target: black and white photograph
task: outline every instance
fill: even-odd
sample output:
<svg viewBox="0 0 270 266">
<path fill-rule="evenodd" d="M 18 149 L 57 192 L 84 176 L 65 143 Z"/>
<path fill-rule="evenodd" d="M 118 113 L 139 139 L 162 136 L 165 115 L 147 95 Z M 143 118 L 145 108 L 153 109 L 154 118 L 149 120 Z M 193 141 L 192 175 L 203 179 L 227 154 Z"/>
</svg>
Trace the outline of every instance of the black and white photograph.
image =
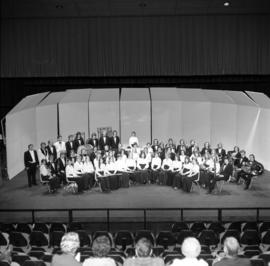
<svg viewBox="0 0 270 266">
<path fill-rule="evenodd" d="M 0 266 L 270 266 L 270 0 L 0 0 Z"/>
</svg>

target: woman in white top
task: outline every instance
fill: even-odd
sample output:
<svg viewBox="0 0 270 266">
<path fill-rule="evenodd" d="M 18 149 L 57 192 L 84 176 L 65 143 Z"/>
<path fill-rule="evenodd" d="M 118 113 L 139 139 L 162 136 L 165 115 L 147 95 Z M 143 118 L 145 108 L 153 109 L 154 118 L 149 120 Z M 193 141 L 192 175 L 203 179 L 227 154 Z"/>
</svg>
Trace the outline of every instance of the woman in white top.
<svg viewBox="0 0 270 266">
<path fill-rule="evenodd" d="M 198 164 L 195 158 L 192 161 L 192 162 L 189 173 L 184 177 L 182 179 L 182 187 L 184 191 L 189 192 L 191 191 L 192 183 L 196 180 L 198 180 L 200 169 Z"/>
<path fill-rule="evenodd" d="M 160 157 L 159 156 L 158 152 L 155 152 L 154 157 L 152 160 L 151 165 L 152 175 L 151 179 L 152 183 L 157 183 L 159 174 L 160 174 L 160 170 L 162 162 Z"/>
<path fill-rule="evenodd" d="M 49 192 L 52 193 L 54 193 L 57 189 L 58 188 L 60 183 L 57 177 L 53 174 L 48 166 L 47 167 L 46 160 L 44 159 L 41 160 L 40 173 L 41 177 L 43 181 L 48 181 L 49 188 Z"/>
<path fill-rule="evenodd" d="M 66 174 L 67 182 L 75 182 L 77 184 L 78 188 L 78 192 L 83 192 L 83 187 L 84 189 L 83 182 L 82 178 L 78 176 L 77 172 L 74 167 L 71 159 L 68 159 L 66 168 L 65 170 Z"/>
<path fill-rule="evenodd" d="M 135 175 L 136 182 L 140 184 L 146 184 L 150 179 L 148 174 L 149 162 L 146 156 L 145 152 L 142 151 L 139 158 L 138 157 L 137 164 L 137 170 L 138 170 L 136 174 Z"/>
<path fill-rule="evenodd" d="M 206 153 L 204 156 L 205 159 L 203 165 L 201 165 L 200 180 L 200 185 L 201 183 L 202 187 L 205 187 L 208 182 L 209 178 L 208 177 L 208 172 L 215 167 L 214 166 L 214 161 L 210 154 Z"/>
<path fill-rule="evenodd" d="M 120 186 L 119 175 L 117 175 L 117 166 L 115 162 L 115 159 L 113 155 L 114 154 L 110 154 L 107 160 L 107 163 L 105 169 L 105 173 L 108 177 L 110 186 L 110 190 L 115 190 L 119 188 Z"/>
<path fill-rule="evenodd" d="M 172 185 L 172 186 L 174 189 L 178 189 L 182 187 L 181 176 L 180 172 L 182 169 L 182 161 L 181 163 L 180 158 L 177 154 L 175 157 L 175 159 L 172 163 L 172 170 L 171 172 L 173 180 Z"/>
<path fill-rule="evenodd" d="M 170 155 L 171 154 L 167 153 L 165 154 L 165 158 L 162 163 L 161 168 L 162 172 L 161 170 L 159 177 L 158 175 L 158 184 L 162 185 L 166 185 L 167 184 L 168 176 L 168 172 L 172 170 L 172 161 L 170 157 Z"/>
<path fill-rule="evenodd" d="M 139 145 L 139 141 L 136 135 L 136 133 L 134 130 L 131 134 L 130 138 L 129 139 L 129 146 L 132 147 L 135 145 L 133 144 L 137 144 L 138 147 Z"/>
<path fill-rule="evenodd" d="M 116 166 L 117 172 L 117 173 L 119 176 L 120 187 L 124 188 L 128 188 L 129 186 L 129 174 L 127 172 L 126 159 L 126 155 L 121 153 L 120 152 L 117 156 Z"/>
<path fill-rule="evenodd" d="M 101 157 L 101 153 L 99 152 L 98 151 L 97 156 L 94 160 L 94 162 L 96 178 L 100 183 L 101 189 L 104 192 L 110 192 L 110 185 L 108 176 L 106 174 L 105 169 L 106 171 L 106 166 L 105 166 L 103 158 Z"/>
<path fill-rule="evenodd" d="M 126 170 L 129 175 L 129 178 L 132 183 L 135 183 L 136 182 L 135 178 L 136 162 L 133 158 L 132 153 L 133 152 L 129 152 L 128 157 L 126 161 Z"/>
<path fill-rule="evenodd" d="M 184 164 L 186 156 L 185 151 L 183 150 L 180 151 L 180 157 L 179 155 L 180 160 L 182 163 L 183 164 Z"/>
<path fill-rule="evenodd" d="M 191 173 L 192 163 L 191 164 L 190 159 L 187 155 L 185 158 L 185 160 L 183 164 L 181 172 L 180 170 L 181 180 L 181 185 L 182 187 L 182 183 L 183 179 Z"/>
<path fill-rule="evenodd" d="M 82 172 L 83 176 L 82 176 L 84 181 L 84 185 L 85 189 L 90 189 L 94 186 L 95 180 L 95 172 L 93 164 L 90 159 L 89 155 L 85 155 L 87 156 L 84 156 L 84 161 L 82 169 Z"/>
</svg>

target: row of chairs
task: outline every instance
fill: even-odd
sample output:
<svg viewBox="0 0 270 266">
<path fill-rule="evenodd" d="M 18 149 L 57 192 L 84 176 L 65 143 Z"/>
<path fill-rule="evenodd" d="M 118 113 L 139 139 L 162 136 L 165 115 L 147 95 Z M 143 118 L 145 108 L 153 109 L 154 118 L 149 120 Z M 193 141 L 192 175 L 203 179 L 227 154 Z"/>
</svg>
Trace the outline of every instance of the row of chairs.
<svg viewBox="0 0 270 266">
<path fill-rule="evenodd" d="M 227 230 L 237 230 L 241 232 L 248 230 L 255 230 L 261 233 L 270 230 L 270 222 L 259 222 L 261 223 L 253 222 L 242 222 L 237 222 L 224 223 L 216 222 L 177 222 L 172 224 L 171 229 L 172 232 L 175 233 L 181 232 L 183 230 L 190 230 L 196 233 L 198 233 L 204 230 L 212 230 L 216 232 L 221 233 Z M 46 234 L 55 231 L 61 231 L 65 232 L 70 231 L 83 230 L 84 228 L 83 224 L 79 223 L 73 223 L 69 224 L 61 223 L 51 223 L 53 224 L 40 223 L 30 224 L 26 223 L 12 224 L 8 224 L 0 223 L 0 231 L 8 233 L 12 231 L 15 231 L 29 234 L 33 231 L 40 231 Z"/>
<path fill-rule="evenodd" d="M 152 242 L 153 246 L 161 246 L 165 248 L 181 245 L 183 241 L 186 237 L 197 237 L 202 245 L 218 247 L 217 246 L 223 243 L 225 238 L 231 236 L 235 237 L 239 241 L 241 245 L 262 245 L 266 246 L 270 245 L 270 230 L 262 233 L 255 230 L 247 230 L 241 233 L 235 229 L 228 229 L 227 231 L 220 233 L 216 232 L 213 230 L 203 230 L 197 234 L 191 230 L 182 230 L 178 233 L 173 233 L 169 231 L 161 231 L 155 236 L 150 230 L 142 230 L 138 231 L 134 234 L 129 231 L 120 231 L 114 234 L 106 231 L 98 231 L 90 235 L 86 230 L 74 230 L 79 234 L 81 246 L 91 246 L 92 240 L 101 235 L 107 235 L 111 241 L 112 246 L 125 250 L 127 246 L 134 246 L 134 244 L 139 238 L 144 237 L 148 238 Z M 10 243 L 15 247 L 23 248 L 27 249 L 29 247 L 57 247 L 60 245 L 61 239 L 65 232 L 63 231 L 54 231 L 49 234 L 46 234 L 40 231 L 33 231 L 29 234 L 13 231 L 9 233 L 0 232 L 0 246 L 6 246 Z"/>
</svg>

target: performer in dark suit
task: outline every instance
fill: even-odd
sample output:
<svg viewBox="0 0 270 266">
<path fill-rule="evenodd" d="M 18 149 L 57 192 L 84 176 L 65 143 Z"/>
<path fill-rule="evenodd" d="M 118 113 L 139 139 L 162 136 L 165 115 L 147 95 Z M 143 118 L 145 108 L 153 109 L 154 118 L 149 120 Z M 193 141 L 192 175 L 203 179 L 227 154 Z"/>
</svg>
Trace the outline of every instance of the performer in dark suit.
<svg viewBox="0 0 270 266">
<path fill-rule="evenodd" d="M 80 132 L 77 132 L 76 135 L 74 142 L 74 149 L 75 153 L 77 153 L 78 147 L 82 145 L 84 145 L 84 139 L 82 137 Z"/>
<path fill-rule="evenodd" d="M 208 193 L 210 194 L 213 190 L 215 187 L 217 181 L 219 181 L 223 180 L 227 181 L 232 174 L 233 172 L 233 166 L 232 161 L 228 161 L 230 160 L 226 157 L 224 157 L 224 163 L 221 168 L 219 173 L 215 175 L 210 175 L 210 178 L 208 182 Z"/>
<path fill-rule="evenodd" d="M 186 155 L 190 157 L 192 155 L 195 148 L 196 142 L 195 144 L 195 140 L 190 140 L 190 145 L 186 150 Z"/>
<path fill-rule="evenodd" d="M 57 175 L 59 178 L 61 184 L 62 182 L 65 186 L 66 182 L 67 184 L 66 179 L 65 171 L 66 165 L 66 161 L 65 154 L 66 153 L 62 152 L 60 153 L 60 157 L 57 159 L 55 165 L 56 163 L 56 169 Z"/>
<path fill-rule="evenodd" d="M 201 154 L 203 157 L 206 153 L 211 154 L 212 150 L 210 147 L 210 143 L 209 142 L 205 142 L 204 145 L 203 149 L 201 150 Z"/>
<path fill-rule="evenodd" d="M 152 147 L 153 153 L 157 153 L 158 151 L 159 146 L 158 139 L 154 139 L 153 142 Z"/>
<path fill-rule="evenodd" d="M 90 144 L 94 149 L 95 147 L 98 148 L 99 144 L 99 143 L 96 133 L 92 133 L 91 138 L 88 139 L 86 143 L 86 144 Z"/>
<path fill-rule="evenodd" d="M 224 148 L 223 150 L 223 146 L 222 143 L 220 143 L 217 145 L 216 152 L 217 157 L 218 155 L 220 165 L 223 165 L 225 156 L 226 156 L 226 152 Z"/>
<path fill-rule="evenodd" d="M 75 147 L 73 139 L 73 135 L 71 135 L 68 137 L 68 141 L 65 143 L 66 147 L 67 156 L 69 159 L 71 152 L 71 151 L 75 149 Z"/>
<path fill-rule="evenodd" d="M 55 146 L 54 147 L 53 142 L 54 141 L 50 140 L 48 142 L 48 146 L 47 144 L 46 149 L 50 158 L 51 154 L 53 157 L 53 161 L 55 161 L 57 157 L 57 152 Z"/>
<path fill-rule="evenodd" d="M 99 140 L 99 146 L 100 150 L 104 150 L 105 146 L 110 146 L 110 140 L 106 133 L 106 132 L 105 130 L 102 134 L 102 135 Z"/>
<path fill-rule="evenodd" d="M 186 148 L 185 141 L 182 139 L 180 139 L 179 144 L 177 147 L 176 152 L 179 156 L 180 155 L 182 150 L 186 153 Z"/>
<path fill-rule="evenodd" d="M 117 136 L 117 132 L 115 129 L 113 132 L 113 135 L 110 140 L 110 145 L 111 149 L 115 151 L 116 152 L 118 152 L 119 142 L 120 144 L 120 139 L 118 135 Z"/>
<path fill-rule="evenodd" d="M 249 156 L 249 162 L 247 163 L 246 164 L 238 174 L 239 178 L 242 178 L 245 182 L 245 190 L 247 190 L 248 189 L 251 182 L 252 177 L 261 175 L 264 171 L 264 168 L 262 164 L 255 160 L 255 156 L 252 154 L 250 155 Z"/>
<path fill-rule="evenodd" d="M 243 150 L 240 151 L 241 157 L 240 156 L 239 160 L 235 166 L 236 167 L 234 176 L 236 181 L 236 183 L 238 183 L 242 173 L 242 172 L 246 171 L 242 168 L 245 168 L 249 163 L 249 161 L 247 157 L 246 156 L 246 152 Z"/>
<path fill-rule="evenodd" d="M 28 180 L 28 186 L 30 187 L 33 185 L 37 185 L 36 180 L 36 168 L 37 168 L 39 164 L 38 162 L 38 158 L 36 150 L 33 149 L 33 144 L 29 144 L 28 146 L 28 150 L 24 153 L 24 162 L 25 168 L 27 172 Z"/>
</svg>

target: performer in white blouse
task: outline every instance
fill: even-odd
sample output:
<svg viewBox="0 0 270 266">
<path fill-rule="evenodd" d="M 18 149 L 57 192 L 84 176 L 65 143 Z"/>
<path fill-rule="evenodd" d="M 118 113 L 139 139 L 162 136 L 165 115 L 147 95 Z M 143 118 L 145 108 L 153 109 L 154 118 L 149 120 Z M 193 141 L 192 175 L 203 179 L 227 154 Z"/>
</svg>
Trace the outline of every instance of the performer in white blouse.
<svg viewBox="0 0 270 266">
<path fill-rule="evenodd" d="M 182 178 L 182 187 L 184 191 L 189 192 L 191 191 L 192 183 L 193 182 L 199 178 L 200 169 L 196 159 L 194 158 L 192 161 L 192 162 L 189 173 Z"/>
<path fill-rule="evenodd" d="M 98 151 L 97 156 L 94 160 L 95 172 L 96 176 L 96 180 L 99 181 L 100 185 L 102 191 L 107 193 L 111 191 L 110 188 L 109 178 L 106 173 L 106 165 L 105 165 L 102 157 L 100 151 L 99 153 Z"/>
<path fill-rule="evenodd" d="M 157 183 L 161 185 L 165 185 L 167 184 L 168 176 L 168 172 L 172 170 L 172 161 L 170 157 L 170 155 L 171 154 L 167 153 L 165 154 L 165 158 L 162 163 L 161 167 L 161 171 L 159 176 L 158 177 L 158 181 Z"/>
<path fill-rule="evenodd" d="M 57 154 L 57 158 L 61 157 L 60 156 L 60 153 L 65 152 L 66 152 L 66 146 L 64 141 L 62 141 L 62 137 L 60 134 L 57 139 L 57 142 L 54 143 L 54 145 L 56 149 Z"/>
<path fill-rule="evenodd" d="M 129 174 L 129 178 L 131 182 L 131 183 L 135 183 L 136 182 L 134 173 L 136 169 L 136 162 L 133 158 L 133 156 L 132 152 L 129 152 L 128 157 L 126 161 L 126 170 Z"/>
<path fill-rule="evenodd" d="M 87 189 L 91 189 L 94 185 L 95 181 L 95 172 L 94 167 L 90 159 L 89 155 L 85 155 L 87 156 L 84 156 L 84 162 L 82 167 L 82 171 L 84 183 L 84 187 L 87 191 Z"/>
<path fill-rule="evenodd" d="M 157 183 L 158 181 L 158 177 L 160 173 L 160 170 L 162 162 L 161 158 L 159 156 L 158 152 L 155 152 L 154 157 L 152 160 L 151 165 L 152 174 L 151 175 L 151 182 L 153 183 Z"/>
<path fill-rule="evenodd" d="M 83 192 L 84 188 L 83 180 L 82 179 L 77 173 L 78 173 L 73 164 L 71 159 L 68 159 L 67 161 L 67 165 L 65 169 L 66 177 L 68 182 L 75 182 L 77 184 L 78 188 L 78 193 L 79 193 Z"/>
<path fill-rule="evenodd" d="M 172 181 L 172 186 L 174 189 L 178 189 L 182 187 L 182 180 L 180 172 L 182 169 L 182 161 L 181 163 L 180 158 L 177 154 L 175 157 L 175 159 L 172 163 L 172 171 L 171 171 L 173 182 Z"/>
<path fill-rule="evenodd" d="M 130 138 L 129 139 L 129 146 L 132 147 L 135 145 L 133 144 L 137 144 L 138 147 L 139 145 L 139 141 L 137 135 L 136 137 L 136 133 L 134 130 L 131 134 Z"/>
<path fill-rule="evenodd" d="M 138 170 L 136 174 L 135 173 L 136 182 L 140 184 L 145 184 L 149 182 L 150 180 L 148 172 L 149 165 L 149 161 L 146 157 L 146 155 L 144 151 L 142 151 L 139 158 L 138 157 L 137 164 L 137 170 Z"/>
<path fill-rule="evenodd" d="M 117 171 L 117 174 L 119 174 L 119 182 L 120 182 L 119 186 L 123 188 L 128 188 L 129 186 L 129 175 L 127 171 L 127 167 L 126 162 L 127 159 L 125 154 L 123 153 L 119 153 L 117 156 L 117 161 L 115 163 Z"/>
</svg>

